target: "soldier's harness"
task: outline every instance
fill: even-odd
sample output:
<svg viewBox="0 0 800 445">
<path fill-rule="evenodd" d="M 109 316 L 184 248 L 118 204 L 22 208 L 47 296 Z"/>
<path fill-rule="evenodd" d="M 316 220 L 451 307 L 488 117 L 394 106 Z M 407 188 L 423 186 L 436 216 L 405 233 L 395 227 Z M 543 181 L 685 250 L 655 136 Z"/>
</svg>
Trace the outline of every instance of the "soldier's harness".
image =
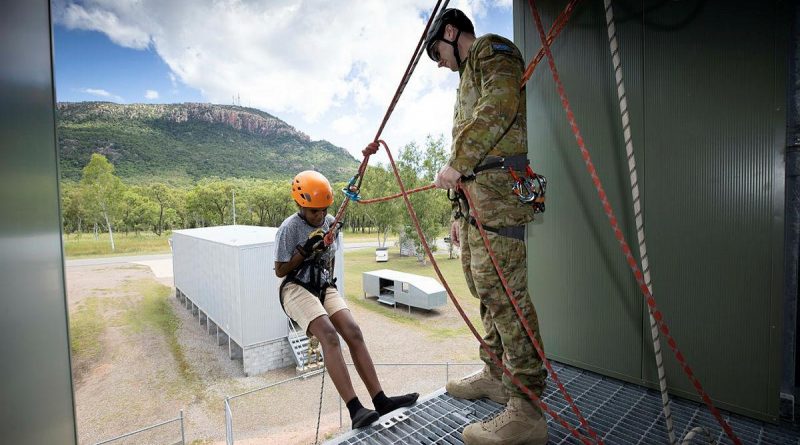
<svg viewBox="0 0 800 445">
<path fill-rule="evenodd" d="M 535 213 L 543 213 L 545 209 L 546 178 L 542 175 L 534 173 L 530 167 L 528 158 L 526 154 L 503 156 L 488 155 L 474 170 L 472 174 L 461 178 L 462 183 L 475 180 L 476 176 L 482 172 L 490 170 L 503 170 L 508 172 L 514 181 L 511 192 L 515 194 L 520 202 L 532 205 Z M 469 205 L 462 192 L 450 189 L 448 193 L 448 199 L 453 202 L 454 212 L 454 219 L 467 218 L 470 225 L 477 228 L 477 222 L 474 216 L 469 213 Z M 484 224 L 483 229 L 504 236 L 523 241 L 525 237 L 525 226 L 499 227 L 491 227 Z M 522 172 L 521 176 L 515 172 Z"/>
</svg>

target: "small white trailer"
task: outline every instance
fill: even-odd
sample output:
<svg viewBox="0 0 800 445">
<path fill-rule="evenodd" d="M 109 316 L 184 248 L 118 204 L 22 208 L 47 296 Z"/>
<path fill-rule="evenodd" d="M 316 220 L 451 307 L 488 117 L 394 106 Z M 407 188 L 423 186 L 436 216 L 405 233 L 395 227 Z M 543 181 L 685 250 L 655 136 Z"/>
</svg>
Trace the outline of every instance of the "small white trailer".
<svg viewBox="0 0 800 445">
<path fill-rule="evenodd" d="M 362 279 L 362 284 L 365 297 L 377 297 L 378 302 L 393 306 L 400 304 L 406 305 L 410 313 L 412 307 L 430 310 L 445 305 L 447 301 L 446 289 L 435 279 L 428 277 L 387 269 L 363 272 Z"/>
</svg>

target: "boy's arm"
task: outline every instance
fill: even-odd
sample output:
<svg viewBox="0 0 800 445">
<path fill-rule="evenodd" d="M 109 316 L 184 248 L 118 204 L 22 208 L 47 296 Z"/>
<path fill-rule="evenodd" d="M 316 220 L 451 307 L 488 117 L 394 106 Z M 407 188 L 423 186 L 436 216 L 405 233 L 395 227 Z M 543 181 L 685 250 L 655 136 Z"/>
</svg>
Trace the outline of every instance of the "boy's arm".
<svg viewBox="0 0 800 445">
<path fill-rule="evenodd" d="M 278 278 L 282 278 L 300 266 L 303 261 L 321 245 L 324 236 L 321 234 L 313 233 L 303 245 L 297 245 L 293 251 L 292 256 L 288 262 L 281 262 L 275 261 L 275 272 Z"/>
<path fill-rule="evenodd" d="M 304 261 L 305 257 L 297 250 L 295 250 L 293 255 L 289 262 L 275 262 L 275 272 L 277 277 L 282 278 L 297 268 Z"/>
</svg>

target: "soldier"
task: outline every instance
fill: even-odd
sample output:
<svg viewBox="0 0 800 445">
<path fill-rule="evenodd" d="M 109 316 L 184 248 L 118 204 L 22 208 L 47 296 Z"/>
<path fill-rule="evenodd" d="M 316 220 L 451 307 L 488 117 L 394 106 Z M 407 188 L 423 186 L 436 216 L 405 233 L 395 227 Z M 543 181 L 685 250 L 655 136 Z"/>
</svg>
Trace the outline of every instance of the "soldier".
<svg viewBox="0 0 800 445">
<path fill-rule="evenodd" d="M 459 180 L 472 197 L 475 209 L 468 209 L 462 196 L 459 200 L 451 230 L 451 239 L 461 245 L 463 270 L 471 293 L 480 300 L 480 313 L 486 332 L 484 340 L 509 371 L 538 396 L 543 393 L 547 373 L 506 294 L 485 247 L 474 218 L 476 212 L 480 216 L 499 264 L 532 330 L 541 345 L 536 312 L 527 290 L 525 224 L 533 220 L 534 207 L 523 203 L 511 192 L 514 182 L 508 170 L 524 171 L 528 165 L 525 90 L 519 90 L 525 64 L 519 50 L 512 42 L 500 36 L 490 34 L 475 38 L 473 23 L 459 9 L 445 9 L 432 24 L 426 39 L 426 52 L 438 65 L 459 73 L 460 81 L 455 108 L 451 152 L 448 161 L 438 174 L 434 184 L 440 189 L 455 189 Z M 507 403 L 506 409 L 498 416 L 483 422 L 470 424 L 462 431 L 466 445 L 493 444 L 545 444 L 548 438 L 546 421 L 539 406 L 535 406 L 501 371 L 481 348 L 480 355 L 486 366 L 479 374 L 448 383 L 446 389 L 453 397 L 472 399 L 486 397 L 500 403 Z"/>
<path fill-rule="evenodd" d="M 280 286 L 280 302 L 288 316 L 299 324 L 303 331 L 319 339 L 324 355 L 327 370 L 350 414 L 352 427 L 357 428 L 369 425 L 383 415 L 401 407 L 410 406 L 416 402 L 418 394 L 414 393 L 388 398 L 383 391 L 361 331 L 336 288 L 333 272 L 336 243 L 326 247 L 323 242 L 324 233 L 330 229 L 335 217 L 327 214 L 328 207 L 333 203 L 333 190 L 327 179 L 317 171 L 304 171 L 296 175 L 292 183 L 292 196 L 298 206 L 298 212 L 285 219 L 277 231 L 275 246 L 275 273 L 280 278 L 286 277 Z M 372 399 L 375 410 L 365 408 L 356 396 L 340 349 L 339 334 L 344 339 L 348 346 L 356 368 Z M 365 155 L 377 151 L 376 146 L 374 151 L 368 148 L 364 150 Z"/>
</svg>

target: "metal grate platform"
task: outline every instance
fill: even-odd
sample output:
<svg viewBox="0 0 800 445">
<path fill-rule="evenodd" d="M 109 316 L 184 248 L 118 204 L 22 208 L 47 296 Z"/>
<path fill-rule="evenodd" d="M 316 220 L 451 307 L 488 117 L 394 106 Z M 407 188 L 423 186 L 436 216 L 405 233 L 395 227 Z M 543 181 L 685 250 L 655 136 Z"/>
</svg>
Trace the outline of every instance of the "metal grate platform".
<svg viewBox="0 0 800 445">
<path fill-rule="evenodd" d="M 591 426 L 603 439 L 607 445 L 649 444 L 668 443 L 659 392 L 646 388 L 553 362 L 553 367 Z M 411 408 L 386 415 L 370 427 L 351 432 L 327 442 L 326 445 L 349 444 L 411 444 L 426 445 L 439 444 L 462 445 L 461 432 L 467 424 L 487 418 L 502 410 L 502 405 L 483 399 L 475 401 L 456 399 L 441 390 L 431 394 Z M 800 444 L 800 432 L 728 413 L 723 414 L 743 443 L 757 445 Z M 675 432 L 681 439 L 692 427 L 701 426 L 708 428 L 718 443 L 731 444 L 704 405 L 673 397 L 672 410 Z M 545 393 L 544 401 L 574 427 L 580 424 L 551 380 Z M 581 444 L 559 424 L 548 418 L 550 444 Z M 696 438 L 694 443 L 705 443 L 702 439 Z"/>
</svg>

